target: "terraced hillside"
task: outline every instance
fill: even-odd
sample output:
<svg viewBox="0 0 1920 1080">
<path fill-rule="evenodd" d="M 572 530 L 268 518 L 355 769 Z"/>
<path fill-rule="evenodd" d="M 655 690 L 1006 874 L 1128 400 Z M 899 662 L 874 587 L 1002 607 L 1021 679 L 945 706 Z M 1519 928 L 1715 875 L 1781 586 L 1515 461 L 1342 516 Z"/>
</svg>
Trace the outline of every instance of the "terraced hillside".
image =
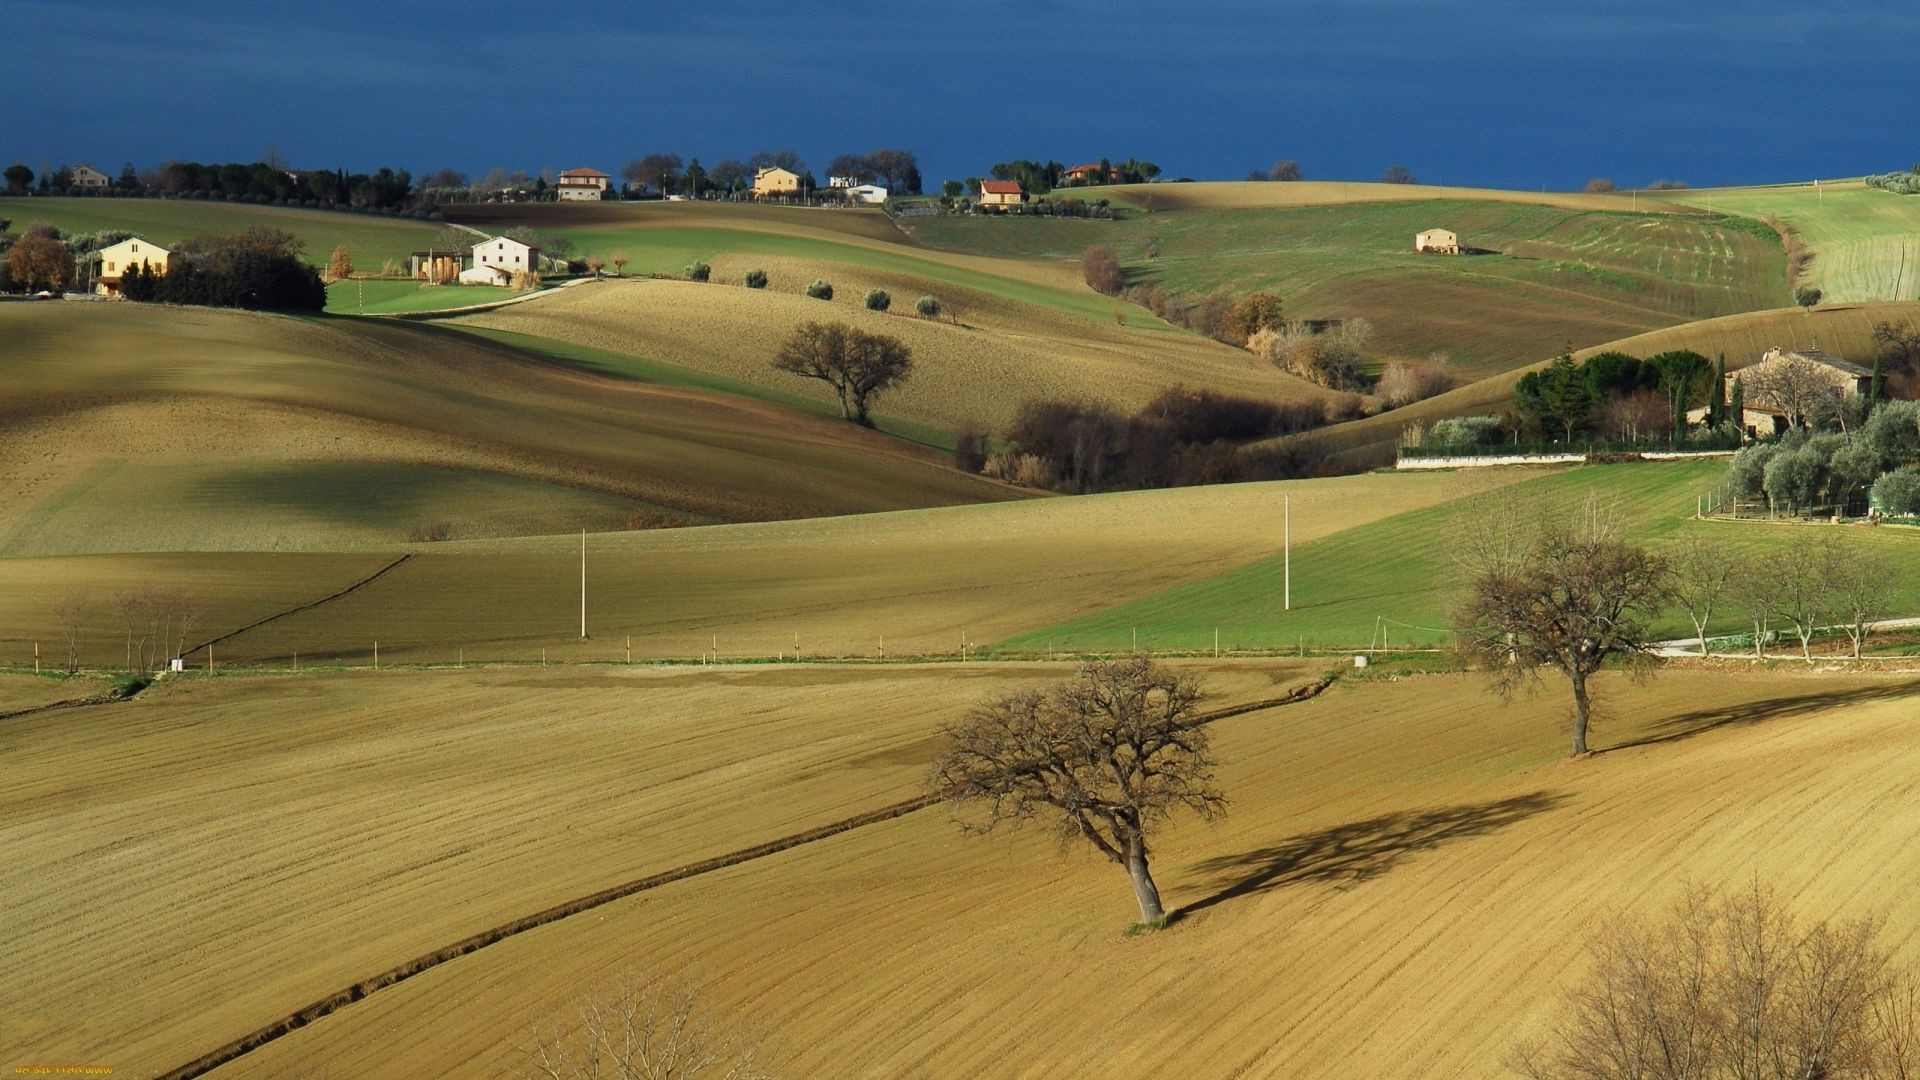
<svg viewBox="0 0 1920 1080">
<path fill-rule="evenodd" d="M 123 305 L 22 305 L 0 308 L 0 412 L 9 427 L 0 454 L 0 555 L 119 551 L 319 549 L 400 543 L 416 527 L 445 525 L 454 536 L 494 536 L 621 527 L 636 506 L 686 521 L 739 521 L 1023 498 L 1023 493 L 954 471 L 937 452 L 800 410 L 708 391 L 600 377 L 562 369 L 504 345 L 428 327 Z"/>
<path fill-rule="evenodd" d="M 1168 209 L 1127 214 L 1119 220 L 946 217 L 911 219 L 904 226 L 930 246 L 1032 259 L 1073 260 L 1090 244 L 1104 244 L 1116 250 L 1132 279 L 1191 294 L 1274 291 L 1291 315 L 1304 318 L 1365 318 L 1375 327 L 1374 349 L 1385 356 L 1421 357 L 1441 351 L 1452 368 L 1469 379 L 1489 375 L 1550 355 L 1570 340 L 1581 347 L 1677 323 L 1777 306 L 1787 302 L 1785 259 L 1777 235 L 1756 220 L 1671 212 L 1668 205 L 1639 201 L 1640 213 L 1614 207 L 1626 197 L 1595 200 L 1578 209 L 1526 199 L 1467 198 L 1449 190 L 1411 199 L 1268 203 L 1182 194 L 1221 185 L 1157 185 L 1152 192 L 1130 188 L 1135 199 L 1159 198 L 1160 187 L 1175 191 Z M 1440 256 L 1412 252 L 1413 235 L 1434 226 L 1452 229 L 1475 254 Z M 1285 197 L 1296 184 L 1249 185 Z"/>
</svg>

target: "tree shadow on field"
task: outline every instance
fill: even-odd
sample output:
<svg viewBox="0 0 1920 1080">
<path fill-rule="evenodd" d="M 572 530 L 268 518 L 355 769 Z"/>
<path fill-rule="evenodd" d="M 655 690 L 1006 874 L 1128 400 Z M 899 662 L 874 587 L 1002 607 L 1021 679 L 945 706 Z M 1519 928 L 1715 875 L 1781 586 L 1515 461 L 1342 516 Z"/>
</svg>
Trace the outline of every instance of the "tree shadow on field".
<svg viewBox="0 0 1920 1080">
<path fill-rule="evenodd" d="M 1292 837 L 1277 844 L 1204 861 L 1196 869 L 1217 876 L 1216 892 L 1174 911 L 1170 923 L 1227 901 L 1296 884 L 1334 883 L 1342 887 L 1376 878 L 1392 869 L 1404 856 L 1501 829 L 1564 803 L 1567 795 L 1543 791 L 1487 802 L 1420 811 L 1399 812 Z"/>
<path fill-rule="evenodd" d="M 1920 694 L 1920 678 L 1897 683 L 1840 689 L 1832 689 L 1696 710 L 1673 716 L 1654 725 L 1652 734 L 1602 749 L 1600 754 L 1673 742 L 1727 727 L 1753 725 L 1826 711 L 1846 706 L 1897 700 Z"/>
</svg>

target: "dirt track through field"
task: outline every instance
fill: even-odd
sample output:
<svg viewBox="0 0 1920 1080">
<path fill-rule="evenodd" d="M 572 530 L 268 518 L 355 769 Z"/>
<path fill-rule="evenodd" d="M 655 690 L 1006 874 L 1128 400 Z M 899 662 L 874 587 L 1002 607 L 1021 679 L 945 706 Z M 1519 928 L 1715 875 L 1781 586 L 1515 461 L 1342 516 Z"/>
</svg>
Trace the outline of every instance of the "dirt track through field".
<svg viewBox="0 0 1920 1080">
<path fill-rule="evenodd" d="M 158 1080 L 190 1080 L 216 1069 L 371 994 L 506 939 L 636 894 L 789 851 L 861 828 L 894 820 L 935 805 L 940 801 L 936 796 L 924 795 L 815 828 L 615 886 L 478 933 L 339 990 L 192 1061 L 161 1074 Z M 1283 695 L 1212 711 L 1197 718 L 1203 724 L 1310 700 L 1332 685 L 1332 678 L 1321 678 L 1293 688 Z"/>
<path fill-rule="evenodd" d="M 319 599 L 283 610 L 217 637 L 182 650 L 180 655 L 185 656 L 227 641 L 274 621 L 317 608 L 348 595 L 370 584 L 413 558 L 413 553 L 409 552 L 382 567 L 374 573 Z"/>
</svg>

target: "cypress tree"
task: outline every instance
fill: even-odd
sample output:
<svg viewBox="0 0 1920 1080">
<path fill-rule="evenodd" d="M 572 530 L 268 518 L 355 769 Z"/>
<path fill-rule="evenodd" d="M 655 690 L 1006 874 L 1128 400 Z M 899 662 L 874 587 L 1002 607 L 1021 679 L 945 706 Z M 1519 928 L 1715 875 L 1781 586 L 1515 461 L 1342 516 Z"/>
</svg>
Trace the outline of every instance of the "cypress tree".
<svg viewBox="0 0 1920 1080">
<path fill-rule="evenodd" d="M 1726 367 L 1724 353 L 1720 353 L 1717 358 L 1714 374 L 1714 381 L 1709 403 L 1709 428 L 1715 428 L 1729 419 L 1729 413 L 1726 397 Z"/>
<path fill-rule="evenodd" d="M 1741 379 L 1736 376 L 1731 385 L 1730 400 L 1728 408 L 1730 417 L 1737 428 L 1744 433 L 1744 393 Z"/>
<path fill-rule="evenodd" d="M 1885 377 L 1882 358 L 1876 357 L 1872 370 L 1869 397 L 1869 409 L 1875 409 L 1883 402 L 1885 390 Z"/>
</svg>

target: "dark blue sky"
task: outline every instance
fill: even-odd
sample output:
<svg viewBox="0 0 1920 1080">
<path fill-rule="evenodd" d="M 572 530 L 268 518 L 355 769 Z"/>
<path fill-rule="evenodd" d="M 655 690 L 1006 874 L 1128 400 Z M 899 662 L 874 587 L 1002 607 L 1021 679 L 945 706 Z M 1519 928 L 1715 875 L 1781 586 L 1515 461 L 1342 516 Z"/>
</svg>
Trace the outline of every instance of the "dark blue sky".
<svg viewBox="0 0 1920 1080">
<path fill-rule="evenodd" d="M 655 149 L 712 161 L 792 145 L 819 172 L 834 154 L 888 145 L 915 150 L 930 185 L 1018 156 L 1074 162 L 1103 156 L 1155 159 L 1170 177 L 1237 178 L 1278 158 L 1298 158 L 1310 179 L 1375 179 L 1386 165 L 1405 162 L 1424 182 L 1516 187 L 1575 187 L 1594 174 L 1637 185 L 1665 176 L 1702 184 L 1766 182 L 1899 169 L 1920 157 L 1911 87 L 1920 5 L 1864 0 L 1707 2 L 1456 0 L 973 1 L 968 3 L 659 3 L 406 0 L 309 3 L 8 0 L 9 107 L 0 117 L 0 159 L 147 166 L 165 159 L 254 160 L 272 143 L 297 167 L 524 168 L 595 166 L 608 171 Z"/>
</svg>

